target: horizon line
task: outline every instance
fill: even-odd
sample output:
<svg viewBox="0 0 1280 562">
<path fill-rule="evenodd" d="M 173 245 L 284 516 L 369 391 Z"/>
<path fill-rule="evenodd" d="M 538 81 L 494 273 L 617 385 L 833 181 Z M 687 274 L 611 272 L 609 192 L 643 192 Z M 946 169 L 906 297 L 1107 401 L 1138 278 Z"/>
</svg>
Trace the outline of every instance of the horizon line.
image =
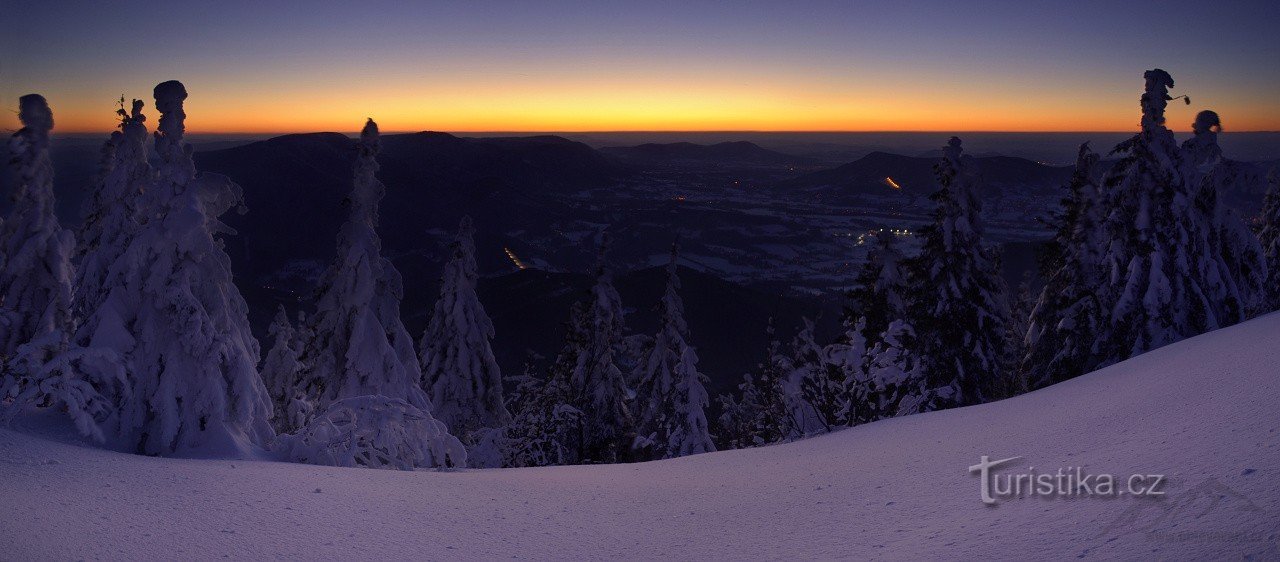
<svg viewBox="0 0 1280 562">
<path fill-rule="evenodd" d="M 886 130 L 764 130 L 742 129 L 704 130 L 692 129 L 600 130 L 505 130 L 498 129 L 470 130 L 398 129 L 379 131 L 383 135 L 394 134 L 438 133 L 455 135 L 476 134 L 521 134 L 526 135 L 549 134 L 666 134 L 687 133 L 710 134 L 930 134 L 948 134 L 952 135 L 977 134 L 1109 134 L 1138 133 L 1137 129 L 1110 130 L 935 130 L 890 129 Z M 330 130 L 285 131 L 213 131 L 187 130 L 186 135 L 284 135 L 333 133 L 348 135 L 359 135 L 359 128 L 348 131 Z M 76 135 L 109 134 L 115 130 L 89 130 L 53 131 L 53 135 Z M 1280 130 L 1265 129 L 1259 130 L 1244 130 L 1224 129 L 1219 134 L 1243 133 L 1256 134 L 1278 134 Z M 1170 129 L 1176 134 L 1191 132 Z"/>
</svg>

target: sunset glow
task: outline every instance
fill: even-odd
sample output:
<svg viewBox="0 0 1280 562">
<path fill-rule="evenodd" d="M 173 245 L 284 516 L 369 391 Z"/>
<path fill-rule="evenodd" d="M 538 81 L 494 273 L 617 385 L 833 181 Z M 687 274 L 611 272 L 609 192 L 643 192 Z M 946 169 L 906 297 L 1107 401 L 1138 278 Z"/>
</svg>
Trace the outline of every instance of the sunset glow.
<svg viewBox="0 0 1280 562">
<path fill-rule="evenodd" d="M 365 117 L 376 116 L 386 131 L 666 131 L 691 130 L 832 131 L 1127 131 L 1136 126 L 1141 70 L 1160 65 L 1179 78 L 1175 93 L 1191 94 L 1196 104 L 1170 108 L 1170 127 L 1185 132 L 1197 110 L 1210 106 L 1223 116 L 1227 131 L 1280 130 L 1279 77 L 1250 71 L 1250 61 L 1274 61 L 1280 52 L 1273 34 L 1253 22 L 1275 6 L 1222 11 L 1208 17 L 1233 34 L 1200 36 L 1188 25 L 1194 4 L 1174 3 L 1155 16 L 1138 9 L 1051 36 L 1034 30 L 1090 11 L 1079 6 L 1031 9 L 1017 4 L 986 14 L 949 13 L 938 1 L 866 8 L 824 3 L 800 10 L 755 3 L 727 15 L 709 5 L 525 7 L 501 3 L 464 10 L 446 5 L 424 5 L 407 12 L 322 3 L 300 14 L 276 6 L 234 2 L 202 7 L 109 6 L 43 7 L 25 2 L 8 10 L 36 25 L 0 37 L 1 97 L 8 106 L 29 91 L 44 93 L 56 111 L 58 132 L 102 132 L 114 127 L 114 102 L 121 94 L 150 102 L 150 87 L 165 79 L 182 79 L 191 90 L 188 113 L 192 132 L 295 132 L 354 129 Z M 5 112 L 0 127 L 15 128 L 15 115 Z"/>
</svg>

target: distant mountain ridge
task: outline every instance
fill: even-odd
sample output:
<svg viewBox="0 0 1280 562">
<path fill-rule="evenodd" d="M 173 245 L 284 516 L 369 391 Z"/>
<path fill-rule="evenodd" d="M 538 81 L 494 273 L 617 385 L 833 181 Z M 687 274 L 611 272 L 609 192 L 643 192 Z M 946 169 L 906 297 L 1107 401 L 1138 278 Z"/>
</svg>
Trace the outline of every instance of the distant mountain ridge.
<svg viewBox="0 0 1280 562">
<path fill-rule="evenodd" d="M 933 168 L 939 159 L 935 158 L 906 156 L 877 151 L 844 165 L 803 175 L 793 179 L 778 182 L 776 187 L 788 189 L 827 189 L 850 193 L 884 193 L 893 188 L 886 179 L 891 179 L 905 194 L 926 195 L 937 189 Z M 1070 179 L 1073 168 L 1068 166 L 1049 166 L 1022 158 L 1005 156 L 986 156 L 974 158 L 986 188 L 996 190 L 1016 187 L 1049 193 L 1058 189 Z"/>
<path fill-rule="evenodd" d="M 379 178 L 388 188 L 381 206 L 380 232 L 385 246 L 392 252 L 418 249 L 427 232 L 433 229 L 453 230 L 462 214 L 471 214 L 481 228 L 488 224 L 510 225 L 544 218 L 556 204 L 546 193 L 605 185 L 624 171 L 588 146 L 559 137 L 466 138 L 435 132 L 382 135 Z M 354 140 L 340 133 L 315 133 L 283 136 L 226 149 L 195 153 L 198 169 L 227 175 L 243 187 L 248 215 L 227 217 L 227 222 L 241 233 L 228 242 L 244 250 L 236 257 L 239 268 L 253 278 L 273 271 L 292 259 L 328 259 L 333 252 L 334 237 L 347 212 L 343 204 L 350 190 L 355 150 Z"/>
</svg>

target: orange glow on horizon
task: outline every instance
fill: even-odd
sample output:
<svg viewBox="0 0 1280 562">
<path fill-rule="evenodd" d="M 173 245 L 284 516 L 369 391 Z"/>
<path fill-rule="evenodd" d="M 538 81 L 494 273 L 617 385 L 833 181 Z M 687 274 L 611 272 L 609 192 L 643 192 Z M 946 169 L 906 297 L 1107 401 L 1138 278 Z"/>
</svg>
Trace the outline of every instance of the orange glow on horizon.
<svg viewBox="0 0 1280 562">
<path fill-rule="evenodd" d="M 682 85 L 656 86 L 636 81 L 623 83 L 536 83 L 513 89 L 504 84 L 471 84 L 407 87 L 402 90 L 350 92 L 297 84 L 277 91 L 247 93 L 225 85 L 187 84 L 191 95 L 186 104 L 188 130 L 193 133 L 241 133 L 254 134 L 357 130 L 367 116 L 376 119 L 384 131 L 519 132 L 723 131 L 802 132 L 1118 132 L 1138 130 L 1136 94 L 1110 96 L 1051 93 L 1044 97 L 1016 92 L 989 94 L 983 86 L 973 84 L 945 97 L 929 91 L 861 91 L 849 95 L 836 88 L 767 87 L 744 88 L 716 81 Z M 85 90 L 47 96 L 54 111 L 58 133 L 105 133 L 115 129 L 113 96 Z M 1237 99 L 1211 106 L 1223 116 L 1229 132 L 1280 130 L 1280 112 L 1251 100 Z M 1170 105 L 1168 123 L 1174 131 L 1188 131 L 1199 106 Z M 0 115 L 0 128 L 17 128 L 15 114 Z M 150 99 L 145 99 L 149 127 L 158 119 Z"/>
</svg>

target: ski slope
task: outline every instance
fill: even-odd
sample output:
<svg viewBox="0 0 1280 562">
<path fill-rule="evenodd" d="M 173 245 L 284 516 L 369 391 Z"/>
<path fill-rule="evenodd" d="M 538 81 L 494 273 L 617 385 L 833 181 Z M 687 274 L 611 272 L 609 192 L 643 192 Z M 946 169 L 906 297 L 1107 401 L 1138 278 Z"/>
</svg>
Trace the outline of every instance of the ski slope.
<svg viewBox="0 0 1280 562">
<path fill-rule="evenodd" d="M 1280 314 L 1273 315 L 1170 346 L 1095 373 L 1020 397 L 986 405 L 888 420 L 796 443 L 641 464 L 443 472 L 402 472 L 330 468 L 258 461 L 147 458 L 80 446 L 62 426 L 40 419 L 20 420 L 0 437 L 0 559 L 124 558 L 145 559 L 289 558 L 311 559 L 644 558 L 985 558 L 1184 559 L 1280 557 Z M 1096 473 L 1167 475 L 1165 498 L 1009 498 L 993 507 L 979 502 L 979 478 L 967 471 L 982 456 L 1024 458 L 1011 469 L 1083 466 Z"/>
</svg>

